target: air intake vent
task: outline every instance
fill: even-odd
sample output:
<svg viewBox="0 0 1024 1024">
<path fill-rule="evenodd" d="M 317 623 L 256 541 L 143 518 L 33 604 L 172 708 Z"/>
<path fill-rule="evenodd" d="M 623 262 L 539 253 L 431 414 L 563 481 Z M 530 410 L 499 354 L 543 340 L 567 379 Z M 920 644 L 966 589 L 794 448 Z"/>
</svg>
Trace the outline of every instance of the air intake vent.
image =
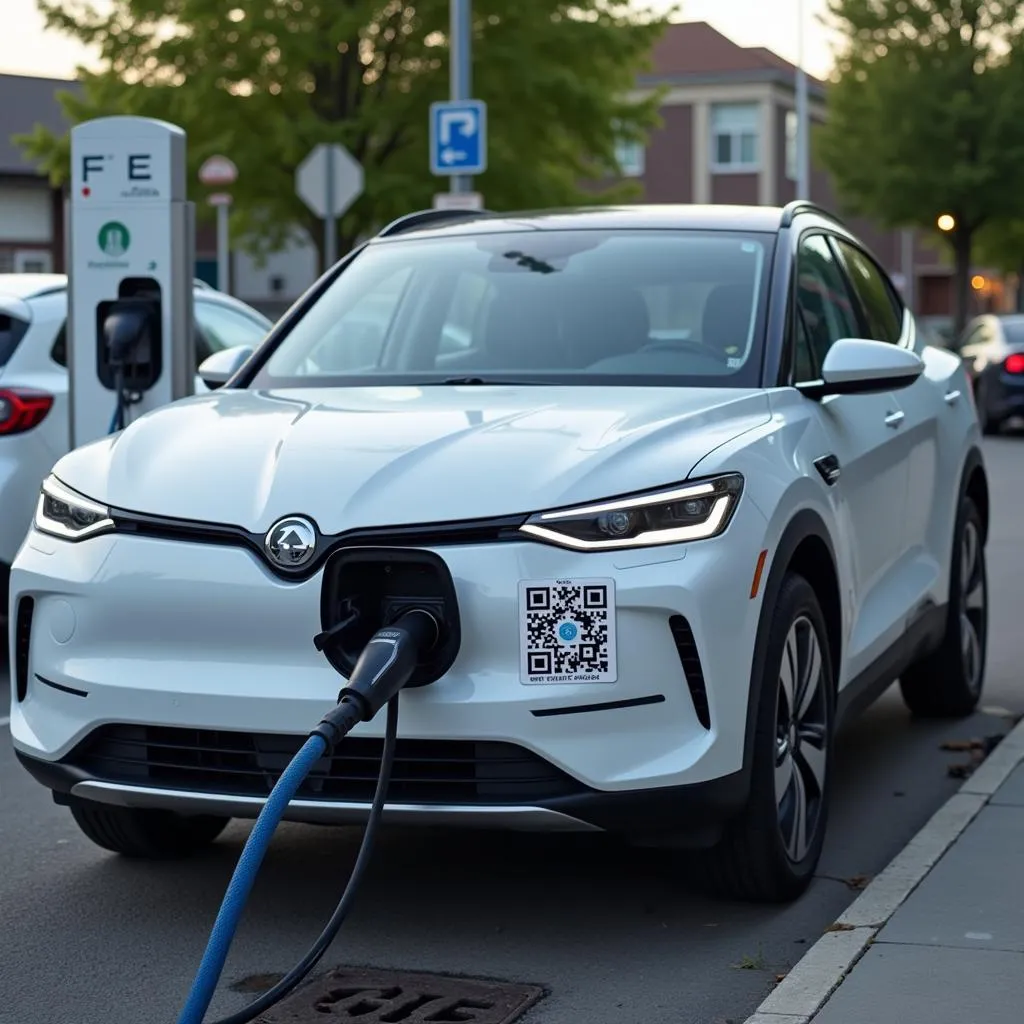
<svg viewBox="0 0 1024 1024">
<path fill-rule="evenodd" d="M 692 630 L 687 620 L 682 616 L 676 615 L 669 618 L 669 624 L 679 656 L 698 720 L 705 729 L 710 729 L 710 712 L 704 675 Z"/>
<path fill-rule="evenodd" d="M 30 597 L 22 597 L 18 604 L 15 631 L 14 653 L 15 687 L 16 698 L 18 702 L 23 702 L 27 694 L 29 674 L 29 660 L 31 629 L 34 606 L 34 599 Z"/>
</svg>

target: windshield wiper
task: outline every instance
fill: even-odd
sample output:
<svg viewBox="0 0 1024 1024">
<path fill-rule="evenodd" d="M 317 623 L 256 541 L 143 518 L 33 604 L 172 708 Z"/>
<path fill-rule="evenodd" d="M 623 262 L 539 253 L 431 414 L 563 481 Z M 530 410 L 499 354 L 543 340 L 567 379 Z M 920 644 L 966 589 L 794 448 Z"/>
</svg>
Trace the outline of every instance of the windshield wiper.
<svg viewBox="0 0 1024 1024">
<path fill-rule="evenodd" d="M 490 378 L 478 376 L 449 377 L 440 381 L 427 381 L 422 384 L 437 384 L 455 386 L 491 386 L 504 385 L 517 386 L 538 385 L 543 382 Z"/>
</svg>

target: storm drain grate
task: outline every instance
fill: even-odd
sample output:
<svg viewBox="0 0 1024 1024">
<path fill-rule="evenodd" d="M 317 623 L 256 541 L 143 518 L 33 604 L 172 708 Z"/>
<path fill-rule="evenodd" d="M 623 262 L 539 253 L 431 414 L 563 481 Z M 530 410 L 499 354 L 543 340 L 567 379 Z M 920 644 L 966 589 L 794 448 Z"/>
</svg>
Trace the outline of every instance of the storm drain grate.
<svg viewBox="0 0 1024 1024">
<path fill-rule="evenodd" d="M 300 989 L 288 999 L 258 1018 L 260 1024 L 323 1024 L 346 1022 L 361 1024 L 510 1024 L 518 1019 L 544 995 L 544 990 L 536 986 L 422 973 L 339 968 Z"/>
</svg>

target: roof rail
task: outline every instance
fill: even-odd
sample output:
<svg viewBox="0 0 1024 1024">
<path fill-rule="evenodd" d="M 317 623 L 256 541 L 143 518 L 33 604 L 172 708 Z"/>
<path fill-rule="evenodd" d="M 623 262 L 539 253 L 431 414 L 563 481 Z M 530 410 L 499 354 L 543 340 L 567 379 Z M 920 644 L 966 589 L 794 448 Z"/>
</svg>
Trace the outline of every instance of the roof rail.
<svg viewBox="0 0 1024 1024">
<path fill-rule="evenodd" d="M 492 211 L 482 210 L 450 209 L 438 209 L 434 208 L 414 212 L 398 218 L 387 225 L 375 237 L 388 237 L 423 226 L 463 220 L 471 220 L 476 218 L 490 215 Z"/>
<path fill-rule="evenodd" d="M 791 226 L 793 221 L 798 214 L 805 213 L 816 214 L 826 218 L 838 224 L 843 225 L 843 221 L 823 206 L 808 200 L 794 200 L 784 206 L 780 227 L 787 228 Z"/>
</svg>

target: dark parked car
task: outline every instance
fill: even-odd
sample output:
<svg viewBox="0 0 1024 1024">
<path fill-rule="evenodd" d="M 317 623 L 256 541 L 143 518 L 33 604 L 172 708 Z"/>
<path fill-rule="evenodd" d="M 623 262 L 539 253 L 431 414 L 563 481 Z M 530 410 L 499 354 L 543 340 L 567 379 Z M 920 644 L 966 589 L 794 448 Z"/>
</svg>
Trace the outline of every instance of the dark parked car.
<svg viewBox="0 0 1024 1024">
<path fill-rule="evenodd" d="M 990 314 L 978 317 L 969 322 L 954 347 L 961 357 L 972 381 L 980 421 L 985 434 L 996 434 L 1007 420 L 1015 416 L 1024 416 L 1024 314 L 994 315 Z"/>
</svg>

